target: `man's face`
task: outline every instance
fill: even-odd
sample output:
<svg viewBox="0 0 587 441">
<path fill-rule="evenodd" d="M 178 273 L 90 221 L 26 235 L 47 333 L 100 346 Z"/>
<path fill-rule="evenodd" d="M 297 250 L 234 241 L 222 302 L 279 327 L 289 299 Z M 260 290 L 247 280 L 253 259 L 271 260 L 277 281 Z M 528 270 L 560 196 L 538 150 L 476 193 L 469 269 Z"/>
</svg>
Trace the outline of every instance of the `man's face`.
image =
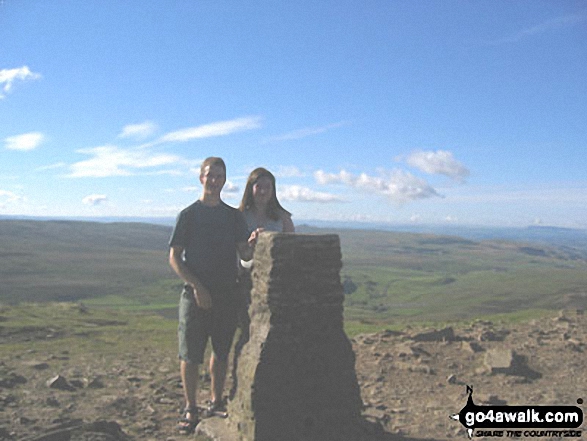
<svg viewBox="0 0 587 441">
<path fill-rule="evenodd" d="M 215 165 L 210 166 L 206 166 L 200 176 L 200 182 L 202 183 L 204 192 L 211 195 L 219 195 L 225 183 L 226 179 L 226 175 L 224 170 L 221 166 Z"/>
</svg>

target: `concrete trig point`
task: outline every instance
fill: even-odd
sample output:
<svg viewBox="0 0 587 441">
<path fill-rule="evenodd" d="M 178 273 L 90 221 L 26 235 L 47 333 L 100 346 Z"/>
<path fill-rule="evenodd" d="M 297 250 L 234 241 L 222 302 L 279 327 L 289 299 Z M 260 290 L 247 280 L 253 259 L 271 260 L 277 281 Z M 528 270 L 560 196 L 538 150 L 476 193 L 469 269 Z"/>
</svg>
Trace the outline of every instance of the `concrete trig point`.
<svg viewBox="0 0 587 441">
<path fill-rule="evenodd" d="M 249 311 L 251 316 L 251 338 L 242 351 L 238 364 L 238 387 L 235 398 L 228 405 L 229 419 L 224 421 L 235 435 L 234 439 L 255 441 L 352 440 L 373 439 L 366 436 L 365 424 L 361 416 L 362 403 L 355 371 L 355 357 L 350 343 L 343 329 L 343 304 L 344 296 L 340 280 L 341 256 L 339 237 L 335 235 L 309 235 L 265 233 L 259 238 L 254 257 L 252 303 Z"/>
</svg>

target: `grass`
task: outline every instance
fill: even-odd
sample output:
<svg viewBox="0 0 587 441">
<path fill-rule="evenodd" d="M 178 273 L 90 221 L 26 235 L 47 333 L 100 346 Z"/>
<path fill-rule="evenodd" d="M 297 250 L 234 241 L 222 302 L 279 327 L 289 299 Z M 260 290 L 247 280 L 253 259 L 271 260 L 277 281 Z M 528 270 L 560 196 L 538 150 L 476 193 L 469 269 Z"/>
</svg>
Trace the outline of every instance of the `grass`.
<svg viewBox="0 0 587 441">
<path fill-rule="evenodd" d="M 175 351 L 177 324 L 157 315 L 107 309 L 90 308 L 84 313 L 77 304 L 67 303 L 51 303 L 37 304 L 24 303 L 17 305 L 13 305 L 0 307 L 2 344 L 0 346 L 0 357 L 24 351 L 36 351 L 46 354 L 59 354 L 65 349 L 70 353 L 80 355 L 90 352 L 97 356 L 114 356 L 121 353 L 131 353 L 138 350 L 150 350 Z"/>
<path fill-rule="evenodd" d="M 526 309 L 546 309 L 551 310 L 574 306 L 565 301 L 565 296 L 585 292 L 587 288 L 587 263 L 583 260 L 574 258 L 574 254 L 558 248 L 539 247 L 500 241 L 476 242 L 458 239 L 409 234 L 379 233 L 371 235 L 366 232 L 340 231 L 344 265 L 342 273 L 343 281 L 351 281 L 355 290 L 346 294 L 345 313 L 347 320 L 385 322 L 389 324 L 461 320 L 497 314 L 518 313 Z"/>
<path fill-rule="evenodd" d="M 122 295 L 165 279 L 171 280 L 174 276 L 167 262 L 166 245 L 170 232 L 170 228 L 144 224 L 106 224 L 86 222 L 4 221 L 0 222 L 0 250 L 11 250 L 7 252 L 0 252 L 0 274 L 3 284 L 0 294 L 0 302 L 10 303 L 48 301 L 70 301 L 114 295 Z"/>
<path fill-rule="evenodd" d="M 349 334 L 377 329 L 395 328 L 409 324 L 460 321 L 502 314 L 523 315 L 525 310 L 550 310 L 582 306 L 568 300 L 587 291 L 587 262 L 585 250 L 501 241 L 474 241 L 455 237 L 374 231 L 305 229 L 307 233 L 337 233 L 341 241 L 343 264 L 341 279 L 354 288 L 345 295 L 345 317 Z M 84 222 L 0 221 L 0 272 L 2 283 L 0 301 L 5 303 L 64 301 L 83 302 L 91 308 L 130 312 L 155 313 L 175 319 L 182 284 L 167 264 L 167 242 L 171 228 L 145 224 L 107 224 Z"/>
</svg>

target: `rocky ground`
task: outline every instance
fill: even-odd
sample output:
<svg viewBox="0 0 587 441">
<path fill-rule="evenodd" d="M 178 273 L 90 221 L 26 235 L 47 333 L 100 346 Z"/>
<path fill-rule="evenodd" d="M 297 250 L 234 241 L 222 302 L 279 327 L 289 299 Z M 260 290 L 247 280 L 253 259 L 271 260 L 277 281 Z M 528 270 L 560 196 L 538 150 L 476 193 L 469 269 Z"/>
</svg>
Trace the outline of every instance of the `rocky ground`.
<svg viewBox="0 0 587 441">
<path fill-rule="evenodd" d="M 576 311 L 565 311 L 554 317 L 522 324 L 504 325 L 478 321 L 469 326 L 433 330 L 407 329 L 401 332 L 388 331 L 355 337 L 352 341 L 357 358 L 356 369 L 365 406 L 364 414 L 367 419 L 379 422 L 391 435 L 390 440 L 467 439 L 463 426 L 449 418 L 450 414 L 459 412 L 467 400 L 466 385 L 473 386 L 475 404 L 542 405 L 577 405 L 578 400 L 587 398 L 587 317 Z M 0 439 L 39 441 L 70 440 L 164 440 L 168 441 L 186 439 L 174 430 L 182 401 L 181 388 L 173 347 L 166 351 L 142 347 L 135 352 L 107 356 L 88 353 L 81 357 L 64 346 L 60 351 L 49 352 L 37 349 L 12 353 L 0 360 Z M 47 335 L 48 330 L 29 329 L 26 339 L 59 338 L 59 335 Z M 23 337 L 3 333 L 1 345 Z M 203 373 L 204 390 L 209 386 L 207 375 Z M 203 391 L 202 400 L 207 399 L 207 391 Z"/>
<path fill-rule="evenodd" d="M 408 330 L 400 334 L 385 332 L 356 338 L 354 347 L 357 355 L 357 373 L 366 407 L 365 414 L 382 422 L 388 432 L 413 438 L 464 439 L 465 434 L 463 426 L 448 418 L 449 413 L 457 413 L 467 403 L 466 384 L 473 387 L 475 404 L 514 405 L 577 405 L 577 400 L 587 397 L 587 318 L 581 314 L 565 312 L 553 318 L 505 327 L 481 320 L 465 328 L 412 333 Z M 584 411 L 586 406 L 578 406 Z"/>
</svg>

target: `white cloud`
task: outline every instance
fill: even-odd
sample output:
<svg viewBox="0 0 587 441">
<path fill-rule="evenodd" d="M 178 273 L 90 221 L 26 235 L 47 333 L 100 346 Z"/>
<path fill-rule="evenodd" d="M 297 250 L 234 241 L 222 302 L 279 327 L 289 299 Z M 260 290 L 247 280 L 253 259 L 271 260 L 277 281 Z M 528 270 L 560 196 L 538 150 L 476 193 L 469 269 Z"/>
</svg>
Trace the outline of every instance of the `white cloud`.
<svg viewBox="0 0 587 441">
<path fill-rule="evenodd" d="M 240 195 L 240 187 L 232 182 L 227 180 L 222 190 L 222 196 L 229 199 L 235 199 L 239 197 Z"/>
<path fill-rule="evenodd" d="M 10 191 L 0 189 L 0 206 L 2 206 L 6 203 L 10 203 L 19 201 L 23 199 L 22 197 Z"/>
<path fill-rule="evenodd" d="M 37 167 L 36 169 L 37 171 L 41 171 L 52 170 L 66 167 L 68 165 L 64 162 L 57 162 L 59 163 L 50 164 L 43 166 Z"/>
<path fill-rule="evenodd" d="M 226 182 L 222 190 L 222 198 L 233 199 L 240 197 L 240 187 L 230 181 L 226 181 Z M 180 189 L 180 191 L 188 193 L 197 193 L 202 190 L 202 186 L 187 186 Z M 177 190 L 169 189 L 165 191 L 172 193 Z"/>
<path fill-rule="evenodd" d="M 356 176 L 342 169 L 338 174 L 327 173 L 319 169 L 314 175 L 317 182 L 324 185 L 329 184 L 341 184 L 369 192 L 377 193 L 388 197 L 392 202 L 403 203 L 414 200 L 427 198 L 435 196 L 440 196 L 425 180 L 418 178 L 408 172 L 400 170 L 393 170 L 390 172 L 382 172 L 382 176 L 376 177 L 370 176 L 365 173 Z"/>
<path fill-rule="evenodd" d="M 2 88 L 3 93 L 0 93 L 0 99 L 5 98 L 5 94 L 10 92 L 12 89 L 14 81 L 20 81 L 33 80 L 41 78 L 41 75 L 37 73 L 31 72 L 28 66 L 23 66 L 19 68 L 9 69 L 4 69 L 0 70 L 0 85 Z"/>
<path fill-rule="evenodd" d="M 326 203 L 343 201 L 343 199 L 339 196 L 323 192 L 318 192 L 308 188 L 295 185 L 287 186 L 280 187 L 278 196 L 280 200 L 290 201 L 313 202 Z"/>
<path fill-rule="evenodd" d="M 240 131 L 256 129 L 261 127 L 261 117 L 244 117 L 232 120 L 222 121 L 184 129 L 168 133 L 160 138 L 154 143 L 179 142 L 185 142 L 195 139 L 229 135 Z"/>
<path fill-rule="evenodd" d="M 143 150 L 126 150 L 110 145 L 79 150 L 76 152 L 92 156 L 86 160 L 75 163 L 70 166 L 71 172 L 67 177 L 99 177 L 128 176 L 136 174 L 136 170 L 157 167 L 182 162 L 181 158 L 175 155 L 165 154 L 152 154 L 148 153 Z"/>
<path fill-rule="evenodd" d="M 461 163 L 454 158 L 452 152 L 441 150 L 436 151 L 417 151 L 410 154 L 406 160 L 407 164 L 429 174 L 439 174 L 444 175 L 461 182 L 470 174 L 469 170 Z"/>
<path fill-rule="evenodd" d="M 301 177 L 305 176 L 304 174 L 298 167 L 294 166 L 279 166 L 274 174 L 277 178 L 282 178 Z"/>
<path fill-rule="evenodd" d="M 137 124 L 126 125 L 118 136 L 120 138 L 134 138 L 143 139 L 153 134 L 158 128 L 156 124 L 150 121 L 146 121 L 142 123 Z"/>
<path fill-rule="evenodd" d="M 232 182 L 228 180 L 227 180 L 222 190 L 223 192 L 232 193 L 237 193 L 240 191 L 240 187 Z"/>
<path fill-rule="evenodd" d="M 161 176 L 165 175 L 170 176 L 182 176 L 186 173 L 180 170 L 172 169 L 168 169 L 170 170 L 159 170 L 146 173 L 146 174 L 154 176 Z"/>
<path fill-rule="evenodd" d="M 341 183 L 353 186 L 355 179 L 354 175 L 342 169 L 338 174 L 327 173 L 321 170 L 319 170 L 314 173 L 314 176 L 317 182 L 322 185 L 326 185 L 334 183 Z"/>
<path fill-rule="evenodd" d="M 37 132 L 32 132 L 24 134 L 17 135 L 5 138 L 5 147 L 10 150 L 27 151 L 33 150 L 39 146 L 43 142 L 44 138 L 44 134 Z"/>
<path fill-rule="evenodd" d="M 108 199 L 106 195 L 96 194 L 92 194 L 87 196 L 82 199 L 82 203 L 86 205 L 96 206 L 108 200 Z"/>
<path fill-rule="evenodd" d="M 313 127 L 300 129 L 281 135 L 269 138 L 266 142 L 271 142 L 284 141 L 295 140 L 324 133 L 330 130 L 342 127 L 348 123 L 344 121 L 339 122 L 320 127 Z"/>
</svg>

